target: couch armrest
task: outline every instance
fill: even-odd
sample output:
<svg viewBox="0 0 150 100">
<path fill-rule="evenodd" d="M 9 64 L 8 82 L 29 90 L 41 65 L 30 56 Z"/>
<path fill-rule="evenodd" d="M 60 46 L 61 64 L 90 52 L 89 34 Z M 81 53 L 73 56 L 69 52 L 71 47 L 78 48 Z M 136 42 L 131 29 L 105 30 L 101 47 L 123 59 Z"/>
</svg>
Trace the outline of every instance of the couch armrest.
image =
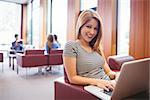
<svg viewBox="0 0 150 100">
<path fill-rule="evenodd" d="M 95 96 L 89 93 L 83 89 L 83 86 L 70 84 L 71 83 L 67 83 L 64 81 L 64 77 L 60 77 L 62 78 L 58 78 L 57 81 L 56 79 L 54 83 L 55 87 L 55 100 L 97 100 L 99 99 Z"/>
<path fill-rule="evenodd" d="M 134 60 L 134 57 L 128 55 L 128 56 L 119 55 L 115 55 L 113 56 L 109 56 L 107 60 L 108 62 L 108 64 L 111 69 L 111 70 L 120 71 L 121 67 L 124 62 L 126 62 Z"/>
</svg>

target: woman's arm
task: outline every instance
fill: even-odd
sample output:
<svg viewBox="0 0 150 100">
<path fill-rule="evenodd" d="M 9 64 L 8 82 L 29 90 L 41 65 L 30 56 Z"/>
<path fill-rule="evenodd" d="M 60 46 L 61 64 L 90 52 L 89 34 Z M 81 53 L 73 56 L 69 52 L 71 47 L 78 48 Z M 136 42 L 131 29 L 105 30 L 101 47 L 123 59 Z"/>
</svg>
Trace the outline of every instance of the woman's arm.
<svg viewBox="0 0 150 100">
<path fill-rule="evenodd" d="M 92 84 L 92 82 L 94 86 L 94 81 L 92 80 L 91 82 L 91 79 L 83 77 L 77 75 L 76 66 L 76 58 L 74 57 L 65 57 L 63 58 L 64 60 L 64 64 L 67 75 L 70 83 L 83 85 Z"/>
<path fill-rule="evenodd" d="M 102 88 L 106 90 L 113 89 L 114 87 L 114 85 L 109 81 L 100 79 L 88 78 L 77 75 L 76 66 L 76 58 L 74 57 L 63 57 L 64 63 L 65 68 L 67 76 L 68 76 L 69 82 L 73 84 L 84 85 L 89 85 L 87 84 L 91 85 L 95 85 Z"/>
</svg>

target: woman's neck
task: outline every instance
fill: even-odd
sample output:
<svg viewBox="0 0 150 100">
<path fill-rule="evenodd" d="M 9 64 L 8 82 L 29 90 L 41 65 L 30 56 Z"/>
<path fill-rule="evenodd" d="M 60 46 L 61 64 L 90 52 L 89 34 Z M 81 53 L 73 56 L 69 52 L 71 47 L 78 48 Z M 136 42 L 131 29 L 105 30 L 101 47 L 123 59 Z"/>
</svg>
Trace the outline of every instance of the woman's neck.
<svg viewBox="0 0 150 100">
<path fill-rule="evenodd" d="M 78 40 L 81 45 L 85 47 L 90 47 L 88 42 L 86 42 L 82 40 Z"/>
<path fill-rule="evenodd" d="M 78 41 L 83 49 L 87 51 L 88 52 L 93 52 L 92 48 L 88 45 L 90 44 L 86 42 L 81 40 L 78 40 Z"/>
</svg>

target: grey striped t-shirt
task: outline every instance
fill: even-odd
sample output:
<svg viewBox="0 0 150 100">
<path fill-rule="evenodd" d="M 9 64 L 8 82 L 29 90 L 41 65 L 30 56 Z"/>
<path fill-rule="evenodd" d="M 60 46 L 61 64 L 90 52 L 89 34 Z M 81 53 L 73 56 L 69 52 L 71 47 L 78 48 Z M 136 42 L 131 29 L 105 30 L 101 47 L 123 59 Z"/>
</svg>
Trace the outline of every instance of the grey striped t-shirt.
<svg viewBox="0 0 150 100">
<path fill-rule="evenodd" d="M 109 78 L 105 73 L 103 68 L 102 67 L 104 63 L 104 60 L 101 55 L 100 55 L 96 52 L 95 51 L 91 52 L 90 53 L 86 51 L 86 50 L 82 48 L 79 42 L 71 41 L 70 41 L 66 43 L 63 54 L 64 56 L 75 57 L 76 57 L 76 64 L 77 70 L 77 74 L 84 77 L 94 78 L 101 79 L 105 79 L 109 80 Z"/>
</svg>

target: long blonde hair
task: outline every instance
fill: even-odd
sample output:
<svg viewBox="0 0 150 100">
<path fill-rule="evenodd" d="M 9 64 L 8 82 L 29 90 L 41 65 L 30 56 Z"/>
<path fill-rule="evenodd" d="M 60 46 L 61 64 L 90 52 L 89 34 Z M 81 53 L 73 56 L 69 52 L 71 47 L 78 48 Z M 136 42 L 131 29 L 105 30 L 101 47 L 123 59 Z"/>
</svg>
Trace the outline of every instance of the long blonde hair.
<svg viewBox="0 0 150 100">
<path fill-rule="evenodd" d="M 53 35 L 51 34 L 49 34 L 47 38 L 47 43 L 49 48 L 51 48 L 52 44 L 54 40 L 53 39 Z"/>
<path fill-rule="evenodd" d="M 102 31 L 102 20 L 98 13 L 96 11 L 89 9 L 91 10 L 86 10 L 82 11 L 78 18 L 76 26 L 76 31 L 77 39 L 79 39 L 81 35 L 81 28 L 88 22 L 92 19 L 93 19 L 93 18 L 97 20 L 98 24 L 98 30 L 97 35 L 93 38 L 89 44 L 94 51 L 97 51 L 101 56 L 101 47 L 100 43 L 101 45 Z"/>
</svg>

